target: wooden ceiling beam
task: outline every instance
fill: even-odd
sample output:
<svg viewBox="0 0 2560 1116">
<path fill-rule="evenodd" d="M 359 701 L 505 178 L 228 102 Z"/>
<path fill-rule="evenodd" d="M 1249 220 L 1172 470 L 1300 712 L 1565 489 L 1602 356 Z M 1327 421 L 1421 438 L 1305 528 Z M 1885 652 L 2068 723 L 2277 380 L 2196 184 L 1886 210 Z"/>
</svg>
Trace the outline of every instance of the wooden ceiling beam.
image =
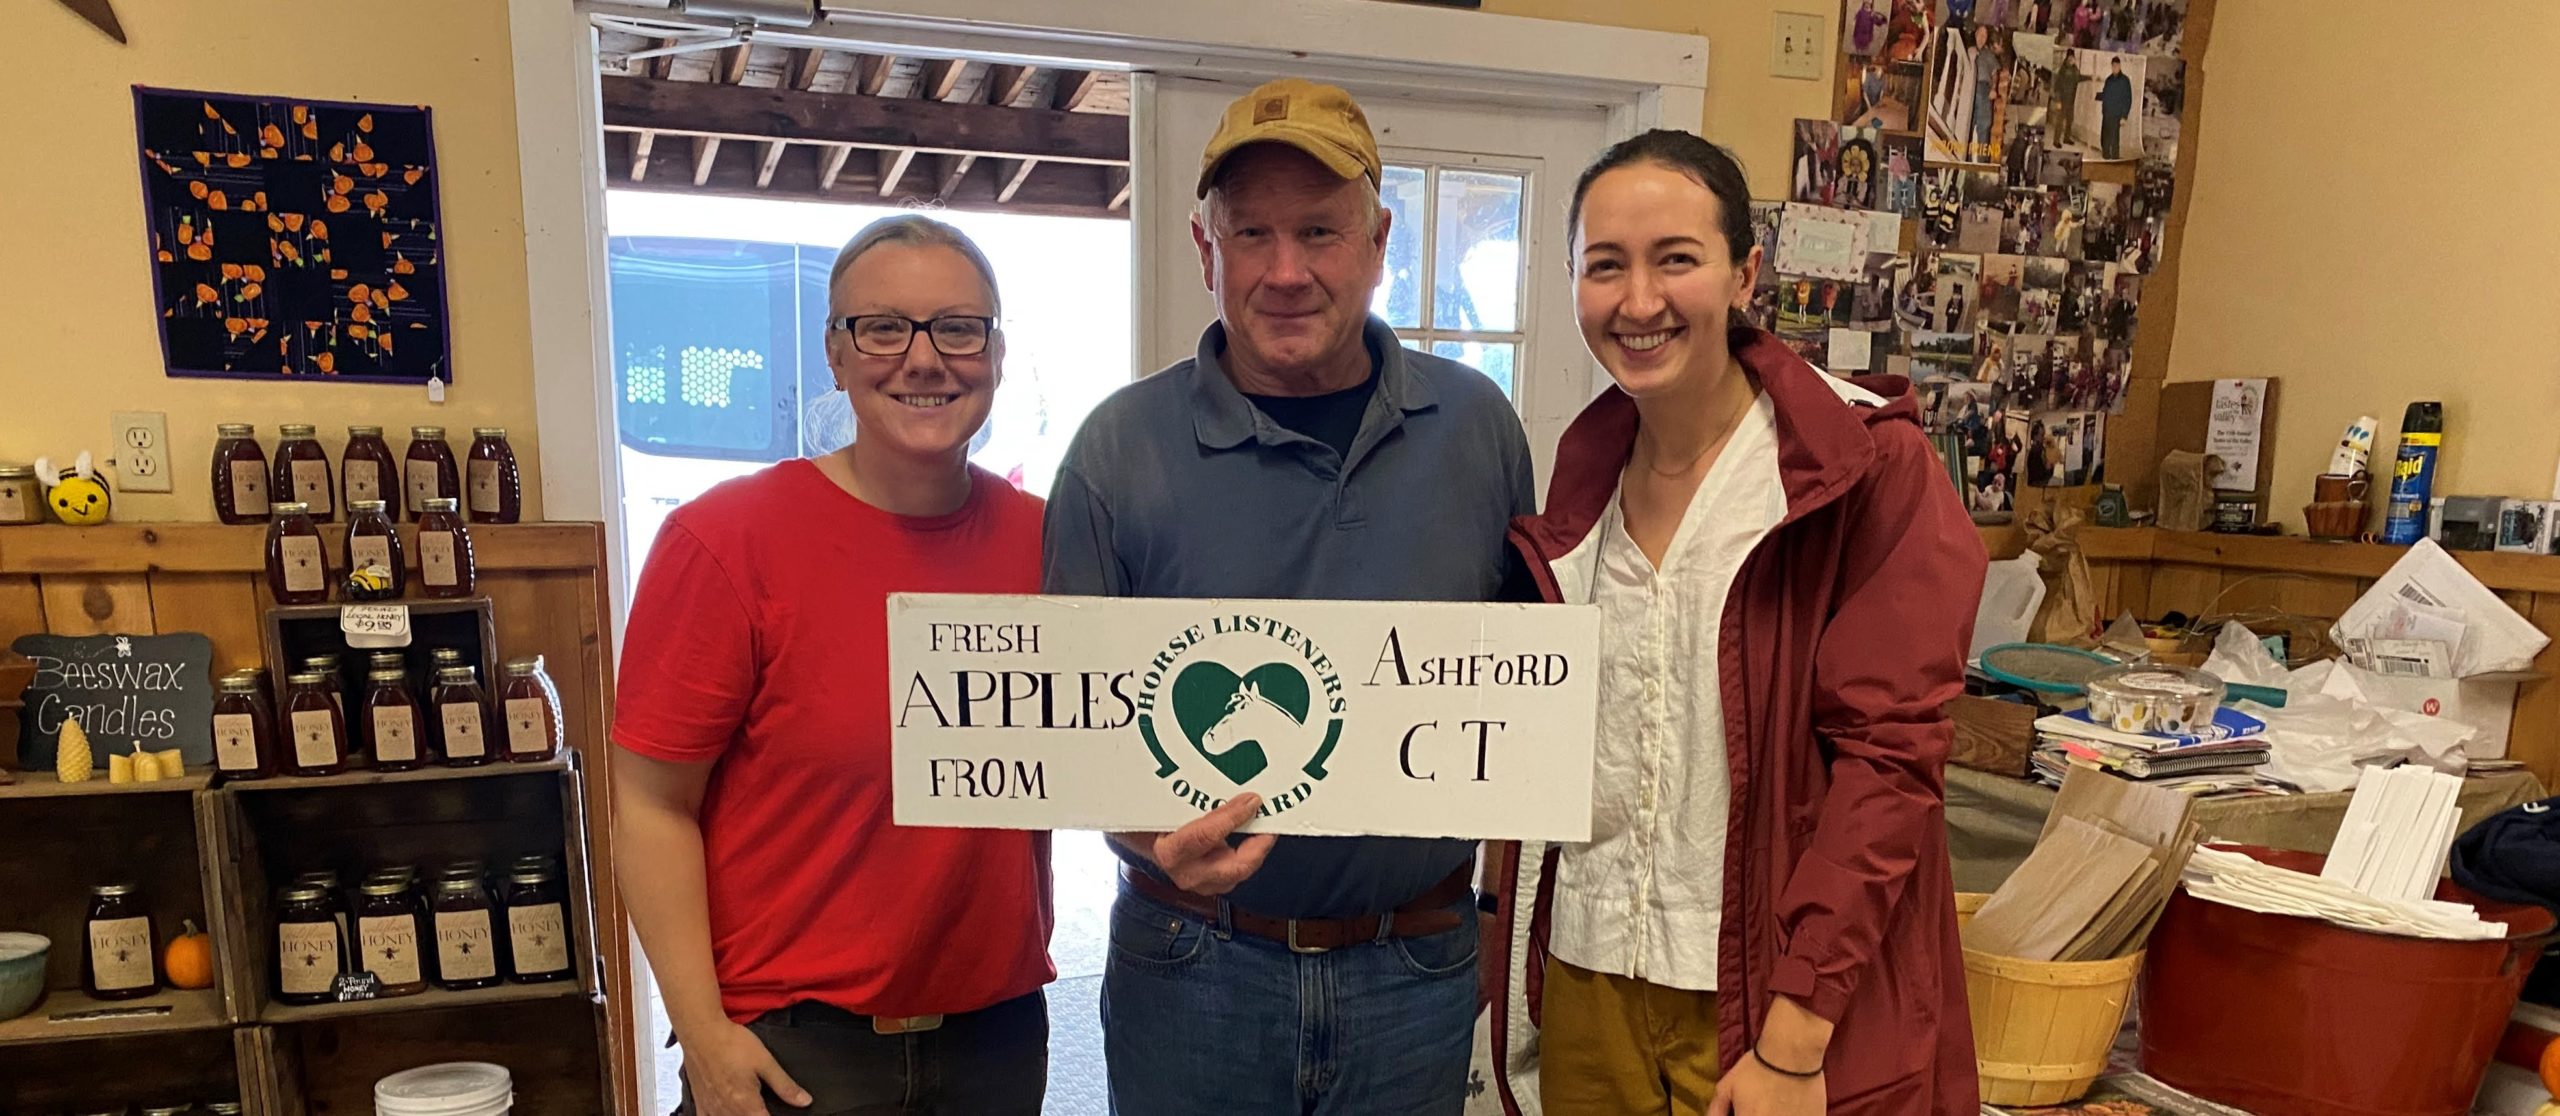
<svg viewBox="0 0 2560 1116">
<path fill-rule="evenodd" d="M 932 101 L 947 101 L 966 73 L 969 61 L 961 59 L 944 59 L 928 63 L 925 77 L 917 93 L 922 99 Z"/>
<path fill-rule="evenodd" d="M 827 151 L 798 144 L 781 163 L 769 187 L 757 187 L 758 162 L 739 151 L 719 160 L 704 184 L 698 187 L 689 182 L 689 155 L 662 143 L 652 157 L 652 171 L 643 182 L 626 188 L 683 194 L 817 200 L 840 204 L 874 196 L 878 184 L 869 176 L 866 163 L 852 163 L 835 190 L 822 189 L 820 180 Z M 1008 204 L 994 200 L 998 183 L 984 170 L 969 175 L 943 203 L 949 210 L 1126 219 L 1127 211 L 1106 208 L 1107 167 L 1068 164 L 1053 166 L 1026 182 Z"/>
<path fill-rule="evenodd" d="M 953 154 L 942 155 L 943 170 L 937 185 L 937 198 L 946 200 L 952 197 L 977 161 L 977 155 Z"/>
<path fill-rule="evenodd" d="M 889 197 L 895 194 L 900 183 L 917 157 L 918 152 L 910 148 L 879 151 L 879 196 Z"/>
<path fill-rule="evenodd" d="M 694 185 L 701 186 L 707 181 L 721 145 L 721 138 L 713 136 L 694 136 L 692 178 Z"/>
<path fill-rule="evenodd" d="M 792 88 L 802 91 L 811 91 L 822 70 L 828 51 L 822 48 L 805 48 L 798 51 L 788 83 Z"/>
<path fill-rule="evenodd" d="M 854 80 L 848 83 L 848 91 L 856 91 L 865 96 L 879 96 L 890 78 L 896 61 L 894 56 L 865 54 L 858 57 Z"/>
<path fill-rule="evenodd" d="M 1039 160 L 1026 159 L 1007 164 L 1000 164 L 998 168 L 999 185 L 996 197 L 998 204 L 1008 203 L 1020 192 L 1039 164 Z"/>
<path fill-rule="evenodd" d="M 757 181 L 758 188 L 764 188 L 770 185 L 776 169 L 789 145 L 778 141 L 764 144 Z"/>
<path fill-rule="evenodd" d="M 988 84 L 991 93 L 989 103 L 1010 107 L 1019 106 L 1026 92 L 1040 73 L 1040 68 L 1031 66 L 1001 66 L 996 68 Z"/>
<path fill-rule="evenodd" d="M 642 181 L 657 135 L 654 131 L 642 131 L 635 134 L 628 174 L 629 181 L 636 183 Z"/>
<path fill-rule="evenodd" d="M 1125 165 L 1107 169 L 1107 197 L 1105 208 L 1112 211 L 1122 211 L 1128 207 L 1132 199 L 1134 184 L 1134 177 L 1131 167 Z"/>
<path fill-rule="evenodd" d="M 855 149 L 849 145 L 835 145 L 827 149 L 822 163 L 818 187 L 820 193 L 833 191 L 844 167 Z"/>
<path fill-rule="evenodd" d="M 1098 71 L 1060 71 L 1054 97 L 1054 107 L 1061 111 L 1080 111 L 1101 83 L 1102 74 Z"/>
<path fill-rule="evenodd" d="M 603 82 L 603 123 L 608 128 L 759 141 L 780 140 L 1085 163 L 1124 164 L 1130 160 L 1130 137 L 1125 117 L 1003 107 L 615 77 Z"/>
</svg>

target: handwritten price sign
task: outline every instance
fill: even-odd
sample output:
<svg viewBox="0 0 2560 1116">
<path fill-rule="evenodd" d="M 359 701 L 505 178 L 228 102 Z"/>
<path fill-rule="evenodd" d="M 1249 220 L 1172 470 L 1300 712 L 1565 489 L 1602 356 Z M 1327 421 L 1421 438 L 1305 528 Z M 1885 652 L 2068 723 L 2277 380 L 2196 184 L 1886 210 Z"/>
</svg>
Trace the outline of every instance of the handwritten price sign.
<svg viewBox="0 0 2560 1116">
<path fill-rule="evenodd" d="M 395 604 L 353 604 L 341 609 L 341 627 L 351 647 L 368 648 L 394 648 L 407 646 L 411 640 L 410 614 L 406 606 Z"/>
</svg>

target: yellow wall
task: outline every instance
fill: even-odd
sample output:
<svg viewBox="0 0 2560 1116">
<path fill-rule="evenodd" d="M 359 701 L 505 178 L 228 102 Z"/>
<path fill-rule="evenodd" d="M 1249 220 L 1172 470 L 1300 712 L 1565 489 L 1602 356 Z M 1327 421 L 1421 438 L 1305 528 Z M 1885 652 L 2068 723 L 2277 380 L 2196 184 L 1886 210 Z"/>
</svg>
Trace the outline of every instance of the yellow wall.
<svg viewBox="0 0 2560 1116">
<path fill-rule="evenodd" d="M 1702 35 L 1711 43 L 1705 122 L 1700 134 L 1732 148 L 1749 172 L 1755 198 L 1784 197 L 1792 142 L 1792 121 L 1799 117 L 1828 118 L 1832 108 L 1832 69 L 1838 50 L 1827 51 L 1824 80 L 1780 79 L 1770 73 L 1773 39 L 1772 15 L 1782 10 L 1821 13 L 1829 41 L 1838 42 L 1837 0 L 1483 0 L 1486 12 Z M 1667 120 L 1666 125 L 1688 127 L 1697 122 Z"/>
<path fill-rule="evenodd" d="M 349 423 L 384 424 L 397 454 L 411 424 L 443 424 L 461 453 L 473 425 L 503 425 L 527 471 L 527 517 L 539 514 L 538 470 L 508 20 L 504 0 L 148 0 L 115 6 L 132 45 L 120 47 L 55 2 L 13 4 L 10 33 L 0 37 L 0 101 L 17 107 L 21 140 L 0 165 L 0 288 L 0 338 L 0 460 L 67 459 L 83 448 L 108 457 L 109 413 L 116 409 L 164 410 L 170 428 L 174 494 L 119 494 L 119 519 L 199 520 L 212 518 L 208 464 L 217 421 L 253 421 L 271 451 L 279 421 L 313 422 L 334 458 Z M 422 389 L 318 382 L 266 383 L 168 378 L 158 348 L 129 87 L 137 85 L 432 106 L 439 163 L 455 378 L 445 406 L 429 406 Z"/>
<path fill-rule="evenodd" d="M 2417 9 L 2370 0 L 2249 0 L 2218 5 L 2207 55 L 2197 163 L 2185 238 L 2171 379 L 2281 376 L 2272 513 L 2297 532 L 2311 483 L 2345 425 L 2361 413 L 2383 419 L 2377 455 L 2387 460 L 2407 401 L 2438 397 L 2446 403 L 2448 442 L 2436 493 L 2550 497 L 2560 428 L 2560 145 L 2551 141 L 2547 107 L 2560 99 L 2560 25 L 2548 0 L 2487 0 Z"/>
</svg>

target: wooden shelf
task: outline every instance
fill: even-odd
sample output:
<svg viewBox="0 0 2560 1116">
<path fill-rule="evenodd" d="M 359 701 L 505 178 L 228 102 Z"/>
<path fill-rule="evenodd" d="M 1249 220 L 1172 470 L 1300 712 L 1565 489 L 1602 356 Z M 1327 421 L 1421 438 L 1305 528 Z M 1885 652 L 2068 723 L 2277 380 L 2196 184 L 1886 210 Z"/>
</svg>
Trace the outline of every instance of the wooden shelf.
<svg viewBox="0 0 2560 1116">
<path fill-rule="evenodd" d="M 439 765 L 400 772 L 385 772 L 362 769 L 335 775 L 306 777 L 283 775 L 270 778 L 226 783 L 224 789 L 237 793 L 249 793 L 405 783 L 431 782 L 556 772 L 568 769 L 570 763 L 564 756 L 536 763 L 510 763 L 502 760 L 477 767 L 447 767 Z"/>
<path fill-rule="evenodd" d="M 139 564 L 145 572 L 263 573 L 265 526 L 202 523 L 108 524 L 92 527 L 37 525 L 0 528 L 0 574 L 83 574 L 127 572 Z M 470 526 L 476 562 L 481 570 L 595 570 L 603 547 L 601 525 L 582 521 Z M 416 563 L 415 524 L 399 525 L 412 572 Z"/>
<path fill-rule="evenodd" d="M 228 1027 L 217 990 L 165 990 L 150 997 L 118 1001 L 98 1001 L 77 989 L 55 990 L 29 1014 L 0 1023 L 0 1046 L 131 1035 L 216 1029 Z M 57 1016 L 88 1011 L 154 1007 L 167 1006 L 167 1012 L 144 1015 L 126 1015 L 72 1022 L 53 1022 Z"/>
<path fill-rule="evenodd" d="M 204 789 L 211 783 L 208 774 L 190 774 L 177 779 L 167 779 L 146 783 L 109 783 L 103 770 L 87 782 L 63 784 L 53 772 L 11 772 L 14 783 L 0 786 L 0 799 L 21 798 L 57 798 L 113 795 L 191 792 Z"/>
<path fill-rule="evenodd" d="M 539 984 L 502 984 L 489 988 L 467 991 L 450 991 L 434 988 L 409 996 L 297 1006 L 269 1003 L 260 1011 L 259 1023 L 281 1025 L 368 1016 L 584 996 L 577 980 L 563 980 Z"/>
</svg>

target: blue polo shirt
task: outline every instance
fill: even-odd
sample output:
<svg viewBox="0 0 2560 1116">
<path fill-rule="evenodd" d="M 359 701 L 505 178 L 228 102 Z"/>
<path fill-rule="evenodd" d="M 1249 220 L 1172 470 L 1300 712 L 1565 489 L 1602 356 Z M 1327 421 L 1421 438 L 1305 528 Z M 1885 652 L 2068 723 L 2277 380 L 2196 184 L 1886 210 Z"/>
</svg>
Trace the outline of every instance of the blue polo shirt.
<svg viewBox="0 0 2560 1116">
<path fill-rule="evenodd" d="M 1506 530 L 1512 517 L 1534 511 L 1531 458 L 1518 416 L 1497 385 L 1471 367 L 1403 348 L 1390 328 L 1373 316 L 1364 330 L 1376 385 L 1347 454 L 1276 423 L 1237 390 L 1222 366 L 1224 327 L 1211 324 L 1195 356 L 1115 392 L 1090 414 L 1068 449 L 1049 497 L 1044 546 L 1045 588 L 1050 594 L 1129 597 L 1456 601 L 1492 601 L 1503 581 Z M 1388 911 L 1419 895 L 1472 859 L 1471 841 L 1365 837 L 1281 837 L 1258 873 L 1228 896 L 1242 910 L 1282 918 L 1343 917 Z M 1114 844 L 1125 860 L 1153 870 Z"/>
</svg>

